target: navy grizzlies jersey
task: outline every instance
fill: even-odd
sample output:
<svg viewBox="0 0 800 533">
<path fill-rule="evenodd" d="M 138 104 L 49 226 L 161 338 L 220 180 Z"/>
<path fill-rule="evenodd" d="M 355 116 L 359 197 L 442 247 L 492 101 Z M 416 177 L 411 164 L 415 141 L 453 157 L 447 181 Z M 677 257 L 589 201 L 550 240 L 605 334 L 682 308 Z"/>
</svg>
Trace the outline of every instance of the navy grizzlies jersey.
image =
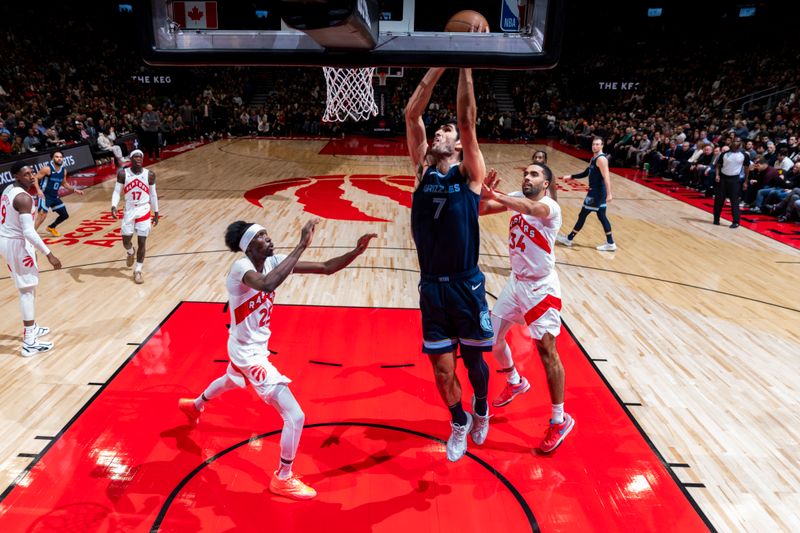
<svg viewBox="0 0 800 533">
<path fill-rule="evenodd" d="M 48 165 L 51 171 L 49 176 L 47 176 L 42 180 L 41 188 L 45 196 L 54 197 L 58 198 L 58 193 L 65 176 L 65 165 L 62 164 L 60 171 L 56 171 L 54 164 L 51 161 Z"/>
<path fill-rule="evenodd" d="M 441 174 L 434 165 L 426 169 L 418 187 L 414 192 L 411 213 L 412 233 L 417 248 L 419 264 L 423 274 L 452 274 L 464 272 L 477 267 L 480 241 L 478 215 L 480 196 L 470 190 L 468 180 L 462 175 L 458 163 L 454 163 L 446 174 Z"/>
<path fill-rule="evenodd" d="M 591 159 L 588 171 L 588 181 L 590 191 L 590 195 L 596 196 L 600 196 L 605 200 L 606 190 L 606 185 L 601 172 L 596 164 L 597 159 L 601 157 L 607 158 L 607 154 L 601 153 Z"/>
</svg>

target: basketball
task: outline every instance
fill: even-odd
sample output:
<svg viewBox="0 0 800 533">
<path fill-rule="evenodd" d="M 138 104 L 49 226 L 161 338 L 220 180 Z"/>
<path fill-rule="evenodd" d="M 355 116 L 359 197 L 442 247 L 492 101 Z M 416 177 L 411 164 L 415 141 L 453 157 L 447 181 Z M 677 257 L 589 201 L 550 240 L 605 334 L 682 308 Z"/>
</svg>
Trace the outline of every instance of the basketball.
<svg viewBox="0 0 800 533">
<path fill-rule="evenodd" d="M 468 10 L 464 10 L 457 13 L 450 18 L 445 27 L 445 32 L 482 32 L 489 31 L 489 24 L 485 17 L 476 11 Z"/>
</svg>

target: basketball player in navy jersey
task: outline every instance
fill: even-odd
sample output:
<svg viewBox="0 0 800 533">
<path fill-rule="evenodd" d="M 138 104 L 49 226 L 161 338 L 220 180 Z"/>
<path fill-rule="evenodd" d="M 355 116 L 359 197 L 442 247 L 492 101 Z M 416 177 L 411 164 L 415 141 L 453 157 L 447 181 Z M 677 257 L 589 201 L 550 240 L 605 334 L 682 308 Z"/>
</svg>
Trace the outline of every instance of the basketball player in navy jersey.
<svg viewBox="0 0 800 533">
<path fill-rule="evenodd" d="M 68 219 L 69 215 L 65 205 L 59 196 L 59 190 L 62 185 L 67 189 L 80 195 L 84 194 L 82 190 L 76 188 L 67 181 L 67 171 L 64 164 L 64 157 L 62 152 L 57 151 L 52 154 L 52 160 L 46 165 L 40 169 L 35 178 L 37 191 L 41 195 L 35 225 L 36 230 L 46 218 L 48 210 L 56 212 L 59 216 L 47 228 L 53 237 L 61 236 L 55 227 Z"/>
<path fill-rule="evenodd" d="M 594 137 L 592 145 L 593 156 L 587 169 L 579 174 L 562 176 L 564 180 L 583 178 L 589 176 L 589 189 L 578 218 L 570 234 L 566 237 L 560 234 L 557 237 L 557 241 L 563 245 L 571 247 L 573 243 L 573 239 L 582 228 L 589 214 L 595 211 L 605 231 L 607 242 L 595 248 L 600 251 L 615 251 L 617 247 L 613 239 L 611 226 L 606 215 L 607 203 L 612 201 L 611 185 L 608 162 L 608 156 L 602 151 L 604 143 L 601 137 Z"/>
<path fill-rule="evenodd" d="M 434 87 L 445 69 L 435 67 L 427 72 L 411 97 L 405 110 L 409 154 L 416 170 L 416 181 L 412 199 L 411 221 L 421 272 L 419 287 L 423 334 L 423 352 L 427 354 L 432 365 L 438 391 L 450 410 L 452 431 L 447 443 L 447 458 L 455 462 L 466 453 L 468 432 L 475 444 L 480 445 L 485 441 L 489 426 L 487 395 L 489 371 L 482 353 L 491 351 L 493 334 L 485 292 L 484 276 L 478 267 L 479 243 L 478 211 L 486 168 L 476 135 L 476 107 L 471 69 L 460 69 L 457 93 L 457 123 L 443 123 L 436 132 L 432 144 L 428 145 L 422 114 L 427 107 Z M 456 351 L 459 347 L 474 393 L 472 415 L 463 409 L 460 383 L 455 373 Z"/>
</svg>

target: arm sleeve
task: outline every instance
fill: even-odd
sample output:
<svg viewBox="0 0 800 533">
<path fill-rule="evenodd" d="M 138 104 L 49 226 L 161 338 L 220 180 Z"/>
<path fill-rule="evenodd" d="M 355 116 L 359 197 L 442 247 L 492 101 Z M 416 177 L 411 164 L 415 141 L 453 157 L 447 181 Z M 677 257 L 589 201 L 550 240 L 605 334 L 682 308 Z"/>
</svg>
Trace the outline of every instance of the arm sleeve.
<svg viewBox="0 0 800 533">
<path fill-rule="evenodd" d="M 112 195 L 112 207 L 116 207 L 118 204 L 120 199 L 120 195 L 122 190 L 122 184 L 118 182 L 116 182 L 114 191 Z"/>
<path fill-rule="evenodd" d="M 29 242 L 38 250 L 44 254 L 49 256 L 50 251 L 37 233 L 34 227 L 33 218 L 30 213 L 22 213 L 20 216 L 20 220 L 24 237 Z"/>
<path fill-rule="evenodd" d="M 153 212 L 158 212 L 158 201 L 156 189 L 156 184 L 154 183 L 149 185 L 150 191 L 150 201 Z"/>
<path fill-rule="evenodd" d="M 572 179 L 578 179 L 587 177 L 589 174 L 589 167 L 587 167 L 583 172 L 576 174 L 571 175 Z"/>
</svg>

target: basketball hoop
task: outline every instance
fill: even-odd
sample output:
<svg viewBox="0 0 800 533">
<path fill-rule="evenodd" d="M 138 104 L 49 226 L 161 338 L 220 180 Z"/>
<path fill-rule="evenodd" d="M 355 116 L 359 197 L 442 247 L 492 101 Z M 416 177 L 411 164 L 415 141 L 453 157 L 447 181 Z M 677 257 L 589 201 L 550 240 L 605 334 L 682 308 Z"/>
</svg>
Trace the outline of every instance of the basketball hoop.
<svg viewBox="0 0 800 533">
<path fill-rule="evenodd" d="M 327 122 L 343 122 L 349 119 L 356 121 L 364 121 L 378 114 L 378 108 L 375 102 L 372 81 L 374 68 L 359 68 L 351 69 L 328 67 L 323 67 L 327 87 L 326 108 L 322 121 Z"/>
</svg>

